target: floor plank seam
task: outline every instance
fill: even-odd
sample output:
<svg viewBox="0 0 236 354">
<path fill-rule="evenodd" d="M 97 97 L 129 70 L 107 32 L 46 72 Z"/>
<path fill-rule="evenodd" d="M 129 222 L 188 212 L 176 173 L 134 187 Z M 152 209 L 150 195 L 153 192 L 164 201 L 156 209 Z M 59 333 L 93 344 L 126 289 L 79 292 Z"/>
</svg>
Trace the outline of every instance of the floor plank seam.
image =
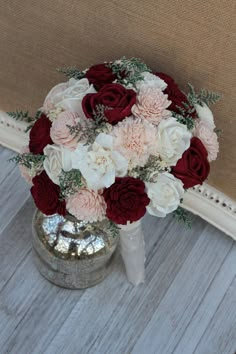
<svg viewBox="0 0 236 354">
<path fill-rule="evenodd" d="M 24 200 L 22 206 L 21 204 L 20 209 L 17 209 L 17 210 L 12 216 L 9 220 L 8 224 L 4 226 L 5 227 L 1 230 L 0 234 L 0 238 L 2 234 L 2 232 L 3 234 L 6 229 L 17 215 L 19 213 L 26 203 L 31 197 L 29 193 L 29 191 L 26 195 L 25 199 L 22 200 Z"/>
<path fill-rule="evenodd" d="M 235 281 L 236 277 L 236 275 L 235 275 L 232 280 L 229 286 L 221 300 L 216 309 L 216 310 L 208 324 L 208 326 L 209 328 L 212 323 L 214 316 L 217 312 L 224 300 L 227 295 L 227 291 L 231 286 L 234 281 Z M 199 340 L 194 350 L 193 354 L 195 354 L 198 347 L 205 334 L 206 333 L 204 333 Z M 233 354 L 236 354 L 236 350 L 235 353 Z"/>
<path fill-rule="evenodd" d="M 163 228 L 163 233 L 162 231 L 161 235 L 156 241 L 153 245 L 152 249 L 149 252 L 147 258 L 146 256 L 146 260 L 145 264 L 146 268 L 147 268 L 150 262 L 153 258 L 155 254 L 155 251 L 153 251 L 163 240 L 163 238 L 167 235 L 169 228 L 170 230 L 173 225 L 173 221 L 172 221 Z M 154 252 L 151 252 L 152 251 Z"/>
<path fill-rule="evenodd" d="M 175 276 L 169 286 L 164 293 L 161 300 L 156 309 L 157 310 L 169 289 L 180 271 L 184 265 L 188 258 L 189 257 L 187 257 L 179 270 L 179 271 Z M 159 241 L 160 243 L 161 241 L 166 234 L 165 231 L 172 227 L 173 227 L 173 223 L 174 221 L 170 222 L 172 223 L 167 224 L 162 233 L 162 237 L 158 239 L 155 245 L 158 245 Z M 96 342 L 99 337 L 99 334 L 90 346 L 88 350 L 88 353 L 90 353 L 90 351 L 92 348 L 92 347 Z M 126 296 L 127 292 L 131 291 L 130 290 L 128 287 L 127 289 L 123 295 L 123 299 Z M 135 342 L 131 349 L 130 347 L 129 349 L 130 353 L 132 353 L 136 343 Z M 150 321 L 151 321 L 153 316 L 151 316 L 146 324 L 147 327 Z M 110 319 L 109 318 L 106 322 L 105 326 L 103 328 L 104 330 Z M 201 234 L 208 225 L 207 223 L 204 228 L 204 229 L 201 230 Z M 146 263 L 146 269 L 150 262 Z M 191 252 L 195 245 L 194 245 L 190 252 Z M 154 246 L 151 248 L 154 249 Z M 152 255 L 151 260 L 153 257 Z M 116 309 L 118 306 L 117 304 Z M 114 310 L 113 314 L 115 312 Z M 153 255 L 155 254 L 154 252 Z M 161 267 L 161 264 L 160 265 Z M 154 316 L 154 313 L 153 314 Z M 140 334 L 141 336 L 141 333 Z"/>
<path fill-rule="evenodd" d="M 15 172 L 16 172 L 18 168 L 18 166 L 14 166 L 14 163 L 9 161 L 9 164 L 12 164 L 13 166 L 10 170 L 6 176 L 5 174 L 5 178 L 2 179 L 0 183 L 0 188 L 1 186 L 1 184 L 5 182 L 4 181 L 7 179 L 10 179 L 14 171 Z"/>
<path fill-rule="evenodd" d="M 185 329 L 184 333 L 186 332 L 188 328 L 195 316 L 205 298 L 208 291 L 211 287 L 218 274 L 218 273 L 228 256 L 232 250 L 234 246 L 234 244 L 232 241 L 232 245 L 231 247 L 225 256 L 218 268 L 217 271 L 212 279 L 209 284 L 206 290 L 203 295 L 201 300 L 198 306 L 195 310 L 188 323 L 188 324 Z M 208 322 L 207 327 L 209 326 L 217 310 L 224 298 L 227 291 L 226 291 L 223 297 L 218 305 L 216 310 Z M 172 352 L 171 353 L 171 354 L 175 354 L 174 353 L 178 346 L 184 334 L 183 334 L 180 339 L 179 339 Z M 197 347 L 201 340 L 204 335 L 204 333 L 203 333 L 194 349 L 194 350 L 193 354 L 197 348 Z M 232 285 L 232 282 L 231 283 Z"/>
<path fill-rule="evenodd" d="M 8 284 L 14 276 L 16 273 L 16 272 L 20 271 L 22 263 L 27 259 L 31 252 L 31 247 L 30 247 L 24 256 L 19 263 L 18 262 L 15 268 L 15 270 L 12 274 L 8 279 L 7 281 L 0 290 L 0 296 L 1 294 L 4 290 L 4 289 Z"/>
</svg>

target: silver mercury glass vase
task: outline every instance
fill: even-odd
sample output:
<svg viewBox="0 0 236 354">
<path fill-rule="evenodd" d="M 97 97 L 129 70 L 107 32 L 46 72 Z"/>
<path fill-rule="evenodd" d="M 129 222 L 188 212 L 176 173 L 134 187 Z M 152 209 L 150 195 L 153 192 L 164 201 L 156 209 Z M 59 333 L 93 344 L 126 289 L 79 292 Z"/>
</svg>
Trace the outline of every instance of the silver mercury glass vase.
<svg viewBox="0 0 236 354">
<path fill-rule="evenodd" d="M 112 263 L 119 240 L 119 231 L 115 228 L 112 230 L 107 219 L 100 222 L 92 223 L 78 220 L 71 215 L 62 216 L 57 214 L 46 216 L 37 209 L 33 218 L 33 246 L 34 260 L 40 273 L 51 282 L 59 286 L 72 289 L 79 289 L 93 286 L 102 281 L 110 272 Z"/>
</svg>

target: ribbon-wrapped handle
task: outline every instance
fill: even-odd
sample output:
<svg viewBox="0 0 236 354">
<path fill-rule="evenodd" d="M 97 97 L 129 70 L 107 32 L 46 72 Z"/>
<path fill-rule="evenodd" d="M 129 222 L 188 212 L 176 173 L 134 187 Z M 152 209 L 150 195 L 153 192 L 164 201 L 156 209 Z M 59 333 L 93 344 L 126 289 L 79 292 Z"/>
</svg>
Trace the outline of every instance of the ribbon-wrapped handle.
<svg viewBox="0 0 236 354">
<path fill-rule="evenodd" d="M 120 234 L 121 254 L 125 265 L 127 277 L 132 284 L 136 286 L 144 282 L 145 274 L 145 246 L 144 237 L 141 225 L 140 219 L 139 221 L 125 225 L 119 225 L 120 229 Z"/>
</svg>

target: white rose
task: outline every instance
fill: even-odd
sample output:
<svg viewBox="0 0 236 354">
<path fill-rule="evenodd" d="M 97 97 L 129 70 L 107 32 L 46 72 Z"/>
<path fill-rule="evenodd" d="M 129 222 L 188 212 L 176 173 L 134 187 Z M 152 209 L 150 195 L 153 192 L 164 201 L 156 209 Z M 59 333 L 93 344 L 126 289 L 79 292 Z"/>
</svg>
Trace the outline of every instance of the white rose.
<svg viewBox="0 0 236 354">
<path fill-rule="evenodd" d="M 44 168 L 46 172 L 49 177 L 54 183 L 59 185 L 59 176 L 61 172 L 61 170 L 68 171 L 72 168 L 70 155 L 71 157 L 71 151 L 64 148 L 60 146 L 54 145 L 47 145 L 44 149 L 43 151 L 46 156 L 43 163 Z"/>
<path fill-rule="evenodd" d="M 156 183 L 145 183 L 148 197 L 150 198 L 150 202 L 147 208 L 148 213 L 155 216 L 159 217 L 163 217 L 177 209 L 180 203 L 180 199 L 183 197 L 184 193 L 183 183 L 168 172 L 164 172 L 158 176 Z"/>
<path fill-rule="evenodd" d="M 84 116 L 82 108 L 82 100 L 85 95 L 89 93 L 97 93 L 92 84 L 90 86 L 88 79 L 84 78 L 80 80 L 78 80 L 71 78 L 68 82 L 57 85 L 49 92 L 46 98 L 43 106 L 45 111 L 46 111 L 58 108 L 78 113 L 80 116 Z"/>
<path fill-rule="evenodd" d="M 142 72 L 143 80 L 137 82 L 136 85 L 137 90 L 139 91 L 143 88 L 145 87 L 145 88 L 149 87 L 150 88 L 158 88 L 162 90 L 162 91 L 166 89 L 167 85 L 164 80 L 163 80 L 159 77 L 149 72 L 144 72 L 143 74 Z"/>
<path fill-rule="evenodd" d="M 207 105 L 208 104 L 202 103 L 204 105 L 202 106 L 198 104 L 194 104 L 194 106 L 200 119 L 201 120 L 208 124 L 211 129 L 214 130 L 215 126 L 213 113 Z"/>
<path fill-rule="evenodd" d="M 85 146 L 81 145 L 73 152 L 74 156 L 72 163 L 72 168 L 79 169 L 86 181 L 88 188 L 96 191 L 105 187 L 108 187 L 115 182 L 115 176 L 123 177 L 127 173 L 128 165 L 128 161 L 117 151 L 113 151 L 113 137 L 107 134 L 100 133 L 95 140 L 93 144 L 89 146 Z"/>
<path fill-rule="evenodd" d="M 170 166 L 175 166 L 178 160 L 181 158 L 184 151 L 188 149 L 190 145 L 190 141 L 192 134 L 188 130 L 186 126 L 180 123 L 174 118 L 170 116 L 170 118 L 162 120 L 158 126 L 157 131 L 157 151 L 163 160 Z"/>
</svg>

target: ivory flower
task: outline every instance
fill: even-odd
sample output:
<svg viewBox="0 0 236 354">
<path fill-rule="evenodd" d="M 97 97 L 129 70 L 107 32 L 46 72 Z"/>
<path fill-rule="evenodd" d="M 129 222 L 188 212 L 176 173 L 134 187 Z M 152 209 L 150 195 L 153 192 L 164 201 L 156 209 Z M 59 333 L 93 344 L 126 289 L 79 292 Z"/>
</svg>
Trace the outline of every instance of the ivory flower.
<svg viewBox="0 0 236 354">
<path fill-rule="evenodd" d="M 167 118 L 171 116 L 171 112 L 166 109 L 172 103 L 168 99 L 168 95 L 163 93 L 160 88 L 149 87 L 143 86 L 137 96 L 137 100 L 135 105 L 133 105 L 132 110 L 133 115 L 137 117 L 145 119 L 154 124 L 157 125 L 159 124 L 161 120 Z"/>
<path fill-rule="evenodd" d="M 72 150 L 75 149 L 78 144 L 79 136 L 76 136 L 70 133 L 70 130 L 68 126 L 74 127 L 79 121 L 82 125 L 83 123 L 83 119 L 78 117 L 76 113 L 68 111 L 64 111 L 59 114 L 57 118 L 52 123 L 52 125 L 50 131 L 50 135 L 53 142 L 58 145 L 61 145 L 67 148 Z"/>
<path fill-rule="evenodd" d="M 68 89 L 69 85 L 69 80 L 68 82 L 64 82 L 57 85 L 52 88 L 46 97 L 43 104 L 42 111 L 48 114 L 49 112 L 50 111 L 55 109 L 55 106 L 58 101 L 60 101 L 60 98 L 64 92 Z"/>
<path fill-rule="evenodd" d="M 49 92 L 46 98 L 43 107 L 43 109 L 47 114 L 49 110 L 52 110 L 58 108 L 62 108 L 63 110 L 67 110 L 78 113 L 81 117 L 85 115 L 84 114 L 82 108 L 82 100 L 85 95 L 89 93 L 95 93 L 96 91 L 92 85 L 90 85 L 88 79 L 84 78 L 79 80 L 72 78 L 67 82 L 63 83 L 56 86 Z"/>
<path fill-rule="evenodd" d="M 81 145 L 76 149 L 73 156 L 72 167 L 80 170 L 87 183 L 87 187 L 94 190 L 98 190 L 105 187 L 107 188 L 115 182 L 115 177 L 123 177 L 127 172 L 128 166 L 128 162 L 125 157 L 118 152 L 114 146 L 114 140 L 112 136 L 104 133 L 100 133 L 95 140 L 93 144 L 89 146 L 85 146 Z"/>
<path fill-rule="evenodd" d="M 136 89 L 139 91 L 144 88 L 146 87 L 149 88 L 158 88 L 162 90 L 162 91 L 166 89 L 167 85 L 164 80 L 163 80 L 159 77 L 149 72 L 142 72 L 143 80 L 141 80 L 136 83 Z"/>
<path fill-rule="evenodd" d="M 92 190 L 84 189 L 86 188 L 80 188 L 77 193 L 71 196 L 67 199 L 66 204 L 67 210 L 79 220 L 82 220 L 90 222 L 94 222 L 103 220 L 105 218 L 106 204 L 103 196 L 96 192 Z"/>
<path fill-rule="evenodd" d="M 194 136 L 198 137 L 202 142 L 206 149 L 208 153 L 208 160 L 211 161 L 216 160 L 218 152 L 219 152 L 219 145 L 217 135 L 209 126 L 206 122 L 202 121 L 199 120 L 196 125 L 194 132 Z"/>
<path fill-rule="evenodd" d="M 121 153 L 129 162 L 129 167 L 131 168 L 137 166 L 137 165 L 142 166 L 146 163 L 150 155 L 156 153 L 156 128 L 152 125 L 146 121 L 140 119 L 136 119 L 132 117 L 129 117 L 124 120 L 116 125 L 113 129 L 112 134 L 114 138 L 114 143 L 115 149 Z"/>
<path fill-rule="evenodd" d="M 157 151 L 163 160 L 170 166 L 175 166 L 178 160 L 181 158 L 184 151 L 188 149 L 190 145 L 190 140 L 192 135 L 187 129 L 186 125 L 179 123 L 175 118 L 171 117 L 161 121 L 157 129 Z"/>
<path fill-rule="evenodd" d="M 148 197 L 150 198 L 150 204 L 146 207 L 149 214 L 160 217 L 163 217 L 177 209 L 180 203 L 180 199 L 183 197 L 184 193 L 183 183 L 178 179 L 168 172 L 164 172 L 159 175 L 155 183 L 145 183 Z"/>
<path fill-rule="evenodd" d="M 59 185 L 59 175 L 61 174 L 61 170 L 68 171 L 72 168 L 71 163 L 71 152 L 68 150 L 63 148 L 63 147 L 55 145 L 47 145 L 44 149 L 43 151 L 46 156 L 43 163 L 44 168 L 48 176 L 54 183 Z"/>
<path fill-rule="evenodd" d="M 207 105 L 208 104 L 202 103 L 202 106 L 198 104 L 194 104 L 194 106 L 201 121 L 203 121 L 208 124 L 211 129 L 214 130 L 215 126 L 213 113 Z"/>
</svg>

